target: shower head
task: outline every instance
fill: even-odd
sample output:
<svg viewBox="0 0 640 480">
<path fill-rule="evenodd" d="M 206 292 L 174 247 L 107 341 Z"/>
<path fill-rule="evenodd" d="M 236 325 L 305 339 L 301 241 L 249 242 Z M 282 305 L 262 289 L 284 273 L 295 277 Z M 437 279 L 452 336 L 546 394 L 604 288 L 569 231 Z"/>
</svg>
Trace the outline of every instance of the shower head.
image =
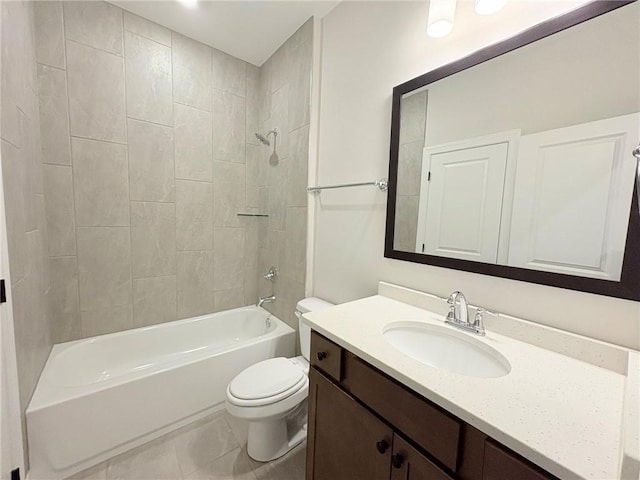
<svg viewBox="0 0 640 480">
<path fill-rule="evenodd" d="M 255 133 L 256 138 L 262 143 L 267 146 L 270 146 L 270 142 L 268 138 L 269 136 L 273 134 L 274 136 L 274 140 L 277 136 L 277 128 L 273 128 L 275 129 L 271 130 L 265 134 L 264 135 L 260 133 Z"/>
<path fill-rule="evenodd" d="M 266 136 L 265 136 L 260 133 L 255 133 L 256 138 L 260 141 L 265 145 L 269 146 L 270 145 L 270 141 L 268 140 Z"/>
</svg>

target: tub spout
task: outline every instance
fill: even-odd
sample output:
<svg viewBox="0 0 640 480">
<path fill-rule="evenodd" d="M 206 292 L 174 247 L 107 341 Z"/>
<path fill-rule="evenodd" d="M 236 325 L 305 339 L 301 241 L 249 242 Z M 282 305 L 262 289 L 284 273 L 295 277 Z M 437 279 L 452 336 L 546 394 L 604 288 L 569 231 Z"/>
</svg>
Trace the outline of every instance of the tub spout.
<svg viewBox="0 0 640 480">
<path fill-rule="evenodd" d="M 272 296 L 263 297 L 259 297 L 259 299 L 257 305 L 259 307 L 263 307 L 261 306 L 265 303 L 271 303 L 275 302 L 276 298 L 275 295 L 270 295 Z"/>
</svg>

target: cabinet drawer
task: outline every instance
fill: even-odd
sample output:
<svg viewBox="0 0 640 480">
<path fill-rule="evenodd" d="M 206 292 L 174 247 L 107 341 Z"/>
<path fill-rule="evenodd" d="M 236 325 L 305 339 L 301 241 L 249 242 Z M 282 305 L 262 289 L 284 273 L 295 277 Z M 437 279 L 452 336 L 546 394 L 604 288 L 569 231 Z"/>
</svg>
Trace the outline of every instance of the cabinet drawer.
<svg viewBox="0 0 640 480">
<path fill-rule="evenodd" d="M 344 352 L 344 371 L 341 385 L 354 396 L 358 398 L 406 436 L 452 471 L 455 472 L 457 467 L 461 425 L 460 421 L 425 399 L 396 382 L 350 353 Z"/>
<path fill-rule="evenodd" d="M 485 480 L 557 480 L 557 478 L 514 453 L 502 447 L 493 441 L 489 439 L 485 442 L 485 451 L 483 473 L 482 479 Z"/>
<path fill-rule="evenodd" d="M 330 377 L 338 382 L 342 380 L 343 364 L 343 351 L 341 347 L 317 333 L 312 331 L 311 346 L 311 357 L 310 359 L 311 365 L 316 367 Z"/>
</svg>

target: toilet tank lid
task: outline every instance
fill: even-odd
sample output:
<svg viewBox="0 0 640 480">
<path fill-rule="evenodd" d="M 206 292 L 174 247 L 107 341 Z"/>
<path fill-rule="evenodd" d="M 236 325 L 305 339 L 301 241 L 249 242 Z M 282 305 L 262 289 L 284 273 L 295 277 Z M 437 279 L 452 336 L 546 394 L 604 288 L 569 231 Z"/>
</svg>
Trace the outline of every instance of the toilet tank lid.
<svg viewBox="0 0 640 480">
<path fill-rule="evenodd" d="M 333 306 L 334 304 L 319 298 L 315 297 L 308 297 L 310 298 L 305 298 L 299 301 L 296 306 L 296 310 L 301 313 L 305 313 L 324 309 Z"/>
</svg>

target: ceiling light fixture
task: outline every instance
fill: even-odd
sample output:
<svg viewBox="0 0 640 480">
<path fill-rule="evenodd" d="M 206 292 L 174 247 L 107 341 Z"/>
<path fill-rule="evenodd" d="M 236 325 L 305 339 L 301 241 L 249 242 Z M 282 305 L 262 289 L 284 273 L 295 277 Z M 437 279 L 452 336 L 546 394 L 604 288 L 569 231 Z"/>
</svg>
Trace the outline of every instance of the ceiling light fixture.
<svg viewBox="0 0 640 480">
<path fill-rule="evenodd" d="M 430 37 L 437 38 L 443 37 L 452 32 L 456 7 L 456 0 L 430 0 L 429 11 L 427 26 L 427 33 Z"/>
<path fill-rule="evenodd" d="M 198 1 L 199 0 L 178 0 L 181 4 L 188 8 L 193 9 L 197 7 Z"/>
<path fill-rule="evenodd" d="M 506 4 L 508 0 L 475 0 L 475 10 L 477 14 L 482 15 L 490 15 L 495 13 L 502 9 Z"/>
</svg>

